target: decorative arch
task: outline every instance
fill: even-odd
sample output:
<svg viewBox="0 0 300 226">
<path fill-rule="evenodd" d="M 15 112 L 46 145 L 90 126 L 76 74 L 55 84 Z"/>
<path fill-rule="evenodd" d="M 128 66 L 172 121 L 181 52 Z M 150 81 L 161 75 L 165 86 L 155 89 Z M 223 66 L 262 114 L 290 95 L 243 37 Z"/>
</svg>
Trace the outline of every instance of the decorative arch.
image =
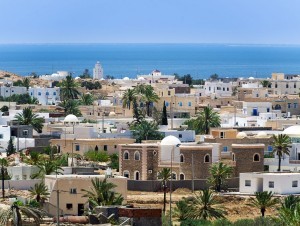
<svg viewBox="0 0 300 226">
<path fill-rule="evenodd" d="M 126 149 L 126 151 L 124 151 L 123 156 L 124 161 L 125 160 L 129 160 L 129 153 Z"/>
<path fill-rule="evenodd" d="M 182 154 L 180 154 L 180 163 L 183 163 L 184 161 L 184 155 Z"/>
<path fill-rule="evenodd" d="M 185 180 L 185 175 L 182 173 L 180 173 L 179 178 L 181 180 Z"/>
<path fill-rule="evenodd" d="M 232 153 L 232 161 L 236 162 L 234 161 L 236 161 L 236 157 L 234 153 Z"/>
<path fill-rule="evenodd" d="M 140 180 L 140 175 L 139 171 L 135 171 L 134 174 L 134 180 Z"/>
<path fill-rule="evenodd" d="M 123 172 L 123 176 L 129 178 L 130 178 L 130 172 L 128 170 L 124 170 Z"/>
<path fill-rule="evenodd" d="M 177 173 L 173 171 L 171 175 L 171 176 L 173 180 L 177 180 Z"/>
<path fill-rule="evenodd" d="M 135 160 L 139 161 L 140 159 L 140 152 L 139 151 L 135 151 L 134 156 L 134 160 Z"/>
<path fill-rule="evenodd" d="M 204 157 L 204 163 L 209 163 L 210 161 L 210 155 L 208 154 L 207 153 Z"/>
<path fill-rule="evenodd" d="M 97 145 L 95 147 L 95 151 L 98 151 L 99 149 Z"/>
</svg>

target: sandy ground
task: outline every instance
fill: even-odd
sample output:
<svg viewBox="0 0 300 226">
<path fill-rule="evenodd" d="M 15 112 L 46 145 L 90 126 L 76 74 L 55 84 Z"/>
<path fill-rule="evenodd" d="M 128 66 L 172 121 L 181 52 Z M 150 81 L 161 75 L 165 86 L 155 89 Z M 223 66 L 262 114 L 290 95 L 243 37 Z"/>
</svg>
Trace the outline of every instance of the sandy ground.
<svg viewBox="0 0 300 226">
<path fill-rule="evenodd" d="M 246 218 L 255 218 L 260 216 L 260 212 L 259 209 L 254 208 L 247 205 L 249 197 L 245 196 L 243 197 L 233 196 L 224 196 L 217 196 L 221 206 L 225 209 L 228 214 L 226 217 L 231 221 L 235 221 L 239 219 Z M 128 191 L 128 203 L 138 207 L 146 207 L 159 208 L 163 208 L 163 192 L 142 192 Z M 179 189 L 172 193 L 172 208 L 176 206 L 176 202 L 180 200 L 184 197 L 192 196 L 192 192 L 186 189 Z M 266 215 L 273 215 L 277 213 L 276 208 L 272 208 L 266 210 Z M 167 212 L 169 209 L 169 205 L 170 195 L 168 192 L 167 197 Z"/>
</svg>

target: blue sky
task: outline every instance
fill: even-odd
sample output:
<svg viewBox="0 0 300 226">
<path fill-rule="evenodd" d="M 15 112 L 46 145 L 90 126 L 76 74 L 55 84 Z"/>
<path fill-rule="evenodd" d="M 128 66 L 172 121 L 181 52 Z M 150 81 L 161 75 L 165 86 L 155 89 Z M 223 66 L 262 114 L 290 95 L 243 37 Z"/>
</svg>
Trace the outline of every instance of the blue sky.
<svg viewBox="0 0 300 226">
<path fill-rule="evenodd" d="M 294 0 L 14 0 L 0 0 L 0 43 L 235 43 L 258 44 L 300 44 L 300 0 Z"/>
</svg>

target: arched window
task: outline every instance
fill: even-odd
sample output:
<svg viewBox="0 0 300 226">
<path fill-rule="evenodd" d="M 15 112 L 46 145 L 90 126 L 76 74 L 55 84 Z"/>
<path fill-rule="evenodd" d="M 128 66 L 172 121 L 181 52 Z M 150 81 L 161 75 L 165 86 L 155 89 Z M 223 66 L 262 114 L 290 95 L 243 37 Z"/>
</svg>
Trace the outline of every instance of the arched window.
<svg viewBox="0 0 300 226">
<path fill-rule="evenodd" d="M 180 173 L 180 180 L 185 180 L 185 175 L 182 173 Z"/>
<path fill-rule="evenodd" d="M 129 160 L 129 153 L 130 152 L 126 151 L 125 150 L 123 159 L 125 160 Z"/>
<path fill-rule="evenodd" d="M 176 172 L 172 172 L 172 179 L 175 180 L 177 179 L 177 175 Z"/>
<path fill-rule="evenodd" d="M 136 151 L 134 154 L 134 159 L 136 160 L 140 160 L 140 155 L 139 151 Z"/>
<path fill-rule="evenodd" d="M 98 151 L 99 149 L 97 145 L 95 147 L 95 151 Z"/>
<path fill-rule="evenodd" d="M 136 180 L 140 180 L 140 175 L 139 171 L 135 171 L 134 178 Z"/>
<path fill-rule="evenodd" d="M 130 178 L 130 174 L 129 171 L 125 170 L 124 172 L 123 170 L 123 176 L 129 178 Z"/>
<path fill-rule="evenodd" d="M 208 154 L 206 154 L 204 158 L 204 162 L 207 163 L 211 162 L 210 161 L 210 155 Z"/>
<path fill-rule="evenodd" d="M 232 161 L 236 161 L 235 154 L 233 152 L 232 157 Z"/>
<path fill-rule="evenodd" d="M 260 155 L 257 153 L 255 153 L 253 157 L 253 161 L 255 162 L 259 162 L 260 160 Z"/>
<path fill-rule="evenodd" d="M 286 85 L 286 88 L 289 88 L 288 82 Z"/>
<path fill-rule="evenodd" d="M 184 161 L 184 155 L 182 153 L 180 156 L 180 162 L 183 163 Z"/>
</svg>

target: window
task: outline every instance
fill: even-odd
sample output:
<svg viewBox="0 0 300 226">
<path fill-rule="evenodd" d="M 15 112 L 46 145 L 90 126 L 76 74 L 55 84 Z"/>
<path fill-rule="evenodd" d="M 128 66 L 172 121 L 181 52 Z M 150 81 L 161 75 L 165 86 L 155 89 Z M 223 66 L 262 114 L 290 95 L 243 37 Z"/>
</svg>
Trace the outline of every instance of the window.
<svg viewBox="0 0 300 226">
<path fill-rule="evenodd" d="M 182 106 L 182 102 L 180 102 L 178 103 L 181 108 Z"/>
<path fill-rule="evenodd" d="M 298 181 L 292 181 L 292 187 L 298 187 Z"/>
<path fill-rule="evenodd" d="M 66 206 L 67 209 L 70 210 L 73 208 L 73 204 L 67 203 Z"/>
<path fill-rule="evenodd" d="M 225 132 L 220 132 L 220 138 L 225 138 Z"/>
<path fill-rule="evenodd" d="M 296 103 L 294 103 L 294 108 L 298 108 L 298 104 Z"/>
<path fill-rule="evenodd" d="M 288 108 L 291 108 L 291 103 L 288 103 Z"/>
<path fill-rule="evenodd" d="M 70 190 L 70 194 L 77 194 L 77 189 L 75 188 L 71 188 Z"/>
<path fill-rule="evenodd" d="M 172 172 L 172 179 L 175 180 L 177 179 L 177 175 L 176 172 Z"/>
<path fill-rule="evenodd" d="M 53 92 L 53 95 L 56 96 L 56 92 Z"/>
<path fill-rule="evenodd" d="M 184 180 L 185 178 L 184 174 L 182 173 L 180 173 L 180 180 Z"/>
<path fill-rule="evenodd" d="M 3 139 L 3 134 L 0 134 L 0 139 Z"/>
<path fill-rule="evenodd" d="M 192 104 L 191 102 L 188 102 L 188 105 L 189 107 L 193 105 Z"/>
<path fill-rule="evenodd" d="M 275 88 L 279 87 L 278 86 L 276 82 L 275 84 Z"/>
<path fill-rule="evenodd" d="M 123 159 L 125 160 L 129 160 L 129 153 L 130 152 L 126 151 L 125 150 Z"/>
<path fill-rule="evenodd" d="M 50 95 L 49 94 L 49 92 L 46 92 L 46 96 Z"/>
<path fill-rule="evenodd" d="M 117 145 L 114 145 L 115 150 L 117 147 Z"/>
<path fill-rule="evenodd" d="M 157 155 L 157 151 L 153 151 L 153 155 L 156 156 Z"/>
<path fill-rule="evenodd" d="M 269 188 L 274 188 L 274 181 L 269 181 Z"/>
<path fill-rule="evenodd" d="M 182 153 L 180 156 L 180 162 L 183 163 L 184 161 L 184 155 Z"/>
<path fill-rule="evenodd" d="M 135 178 L 133 179 L 137 180 L 140 180 L 140 175 L 138 171 L 136 171 L 135 174 Z"/>
<path fill-rule="evenodd" d="M 23 130 L 22 133 L 23 136 L 28 136 L 28 130 Z"/>
<path fill-rule="evenodd" d="M 138 161 L 140 160 L 140 155 L 139 151 L 136 151 L 134 154 L 134 159 Z"/>
<path fill-rule="evenodd" d="M 204 161 L 205 163 L 209 163 L 210 161 L 210 155 L 208 153 L 206 156 L 205 154 Z"/>
<path fill-rule="evenodd" d="M 259 162 L 260 160 L 260 155 L 256 153 L 255 155 L 254 153 L 253 160 L 255 162 Z"/>
<path fill-rule="evenodd" d="M 77 144 L 75 146 L 75 151 L 80 151 L 80 146 L 81 145 Z"/>
<path fill-rule="evenodd" d="M 129 178 L 130 176 L 129 171 L 124 171 L 123 174 L 123 176 Z"/>
<path fill-rule="evenodd" d="M 232 161 L 236 161 L 236 158 L 234 152 L 232 155 Z"/>
<path fill-rule="evenodd" d="M 229 87 L 227 87 L 227 91 L 229 91 Z"/>
<path fill-rule="evenodd" d="M 269 145 L 268 148 L 268 152 L 272 152 L 273 150 L 273 146 Z"/>
<path fill-rule="evenodd" d="M 228 151 L 228 147 L 226 146 L 223 147 L 223 152 L 227 152 Z"/>
<path fill-rule="evenodd" d="M 270 112 L 270 108 L 267 108 L 267 112 Z"/>
<path fill-rule="evenodd" d="M 169 106 L 169 102 L 165 102 L 165 106 L 168 107 Z"/>
<path fill-rule="evenodd" d="M 107 151 L 107 145 L 104 145 L 104 151 Z"/>
<path fill-rule="evenodd" d="M 286 88 L 289 88 L 288 82 L 286 85 Z"/>
<path fill-rule="evenodd" d="M 182 134 L 179 134 L 179 138 L 182 138 Z"/>
<path fill-rule="evenodd" d="M 168 93 L 169 97 L 171 94 L 171 92 L 169 90 Z"/>
<path fill-rule="evenodd" d="M 38 95 L 41 96 L 41 92 L 38 92 Z"/>
<path fill-rule="evenodd" d="M 245 186 L 250 187 L 251 185 L 251 180 L 245 180 Z"/>
</svg>

